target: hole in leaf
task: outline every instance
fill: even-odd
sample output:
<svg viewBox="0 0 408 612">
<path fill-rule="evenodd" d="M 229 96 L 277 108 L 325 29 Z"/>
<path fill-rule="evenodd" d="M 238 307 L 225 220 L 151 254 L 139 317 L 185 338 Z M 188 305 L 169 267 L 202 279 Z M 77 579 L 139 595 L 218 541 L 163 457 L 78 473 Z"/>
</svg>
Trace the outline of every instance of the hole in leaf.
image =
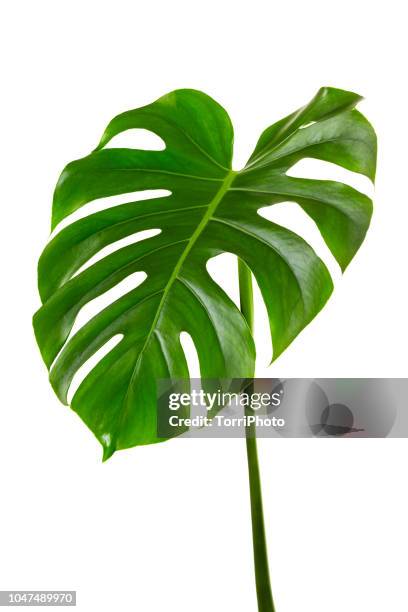
<svg viewBox="0 0 408 612">
<path fill-rule="evenodd" d="M 82 327 L 95 316 L 115 301 L 138 286 L 145 280 L 147 276 L 145 272 L 140 271 L 131 274 L 113 287 L 99 296 L 87 303 L 79 312 L 66 342 Z"/>
<path fill-rule="evenodd" d="M 363 193 L 369 197 L 373 197 L 374 187 L 370 180 L 366 177 L 341 167 L 333 163 L 310 158 L 306 158 L 301 160 L 292 166 L 286 173 L 289 177 L 310 179 L 338 181 L 346 184 Z"/>
<path fill-rule="evenodd" d="M 286 228 L 299 235 L 313 248 L 316 253 L 324 262 L 334 280 L 341 277 L 340 269 L 314 222 L 299 205 L 293 202 L 284 202 L 268 207 L 264 207 L 258 210 L 258 214 L 262 217 Z"/>
<path fill-rule="evenodd" d="M 133 128 L 124 131 L 114 136 L 104 148 L 106 149 L 115 148 L 131 148 L 135 149 L 159 151 L 164 150 L 166 147 L 165 143 L 161 137 L 154 133 L 148 130 L 140 128 Z"/>
<path fill-rule="evenodd" d="M 207 263 L 206 267 L 208 272 L 212 279 L 216 282 L 235 304 L 239 307 L 239 289 L 237 256 L 231 253 L 223 253 L 210 259 Z"/>
<path fill-rule="evenodd" d="M 72 398 L 82 382 L 95 366 L 124 338 L 123 334 L 117 334 L 109 340 L 81 366 L 72 379 L 67 395 L 68 403 L 71 404 Z"/>
<path fill-rule="evenodd" d="M 171 196 L 171 191 L 162 189 L 158 189 L 154 190 L 146 190 L 121 194 L 102 198 L 96 199 L 86 204 L 62 220 L 54 229 L 50 236 L 50 240 L 63 229 L 78 220 L 105 209 L 123 204 L 152 199 Z M 152 203 L 152 208 L 155 206 Z"/>
<path fill-rule="evenodd" d="M 153 229 L 149 230 L 146 230 L 132 234 L 110 244 L 103 248 L 86 262 L 83 266 L 76 271 L 72 278 L 76 276 L 103 258 L 122 248 L 141 241 L 155 236 L 161 233 L 161 229 Z"/>
<path fill-rule="evenodd" d="M 200 367 L 198 355 L 196 348 L 191 335 L 186 332 L 182 332 L 180 335 L 180 342 L 183 350 L 185 354 L 188 365 L 189 372 L 190 378 L 200 378 Z"/>
<path fill-rule="evenodd" d="M 265 376 L 269 376 L 270 374 L 266 369 L 270 364 L 272 357 L 273 349 L 272 347 L 273 343 L 271 339 L 269 320 L 267 310 L 260 290 L 258 284 L 254 275 L 252 275 L 253 284 L 254 306 L 254 334 L 253 332 L 256 348 L 256 357 L 257 369 L 259 363 L 259 372 L 258 376 L 261 376 L 261 369 L 265 370 Z"/>
</svg>

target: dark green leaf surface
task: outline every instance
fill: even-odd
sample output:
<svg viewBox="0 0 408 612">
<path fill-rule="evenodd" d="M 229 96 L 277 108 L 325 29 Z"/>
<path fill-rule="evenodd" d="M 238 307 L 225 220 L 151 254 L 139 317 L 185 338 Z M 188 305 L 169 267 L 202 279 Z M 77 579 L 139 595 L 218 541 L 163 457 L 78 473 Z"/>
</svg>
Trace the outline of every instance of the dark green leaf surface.
<svg viewBox="0 0 408 612">
<path fill-rule="evenodd" d="M 233 130 L 225 109 L 203 93 L 192 90 L 177 90 L 144 107 L 118 115 L 108 126 L 97 149 L 88 156 L 67 165 L 58 181 L 53 200 L 52 227 L 82 206 L 98 198 L 144 190 L 167 189 L 172 195 L 122 204 L 89 215 L 61 230 L 47 245 L 39 261 L 39 289 L 43 305 L 34 317 L 35 333 L 54 388 L 61 401 L 66 403 L 69 386 L 77 370 L 115 335 L 124 337 L 89 373 L 76 391 L 71 405 L 103 444 L 105 459 L 116 450 L 159 441 L 156 430 L 156 380 L 160 378 L 188 378 L 188 368 L 180 342 L 180 332 L 189 332 L 197 349 L 203 378 L 251 377 L 254 367 L 255 351 L 251 334 L 241 312 L 209 275 L 205 267 L 209 259 L 223 252 L 231 252 L 247 263 L 256 278 L 266 304 L 276 358 L 323 307 L 332 290 L 332 280 L 323 262 L 303 239 L 287 229 L 262 218 L 256 211 L 263 207 L 285 201 L 295 201 L 313 219 L 341 268 L 345 269 L 364 239 L 370 221 L 372 205 L 368 197 L 342 183 L 289 177 L 285 172 L 301 159 L 311 157 L 331 162 L 374 179 L 377 141 L 372 127 L 354 107 L 361 97 L 341 90 L 323 87 L 308 105 L 264 131 L 246 167 L 238 172 L 231 170 Z M 68 336 L 82 307 L 137 271 L 147 273 L 145 281 L 96 315 L 67 341 Z M 134 127 L 150 130 L 162 138 L 167 146 L 163 151 L 148 151 L 123 148 L 104 148 L 115 135 Z M 160 228 L 160 234 L 121 248 L 79 272 L 75 273 L 104 247 L 140 231 Z"/>
</svg>

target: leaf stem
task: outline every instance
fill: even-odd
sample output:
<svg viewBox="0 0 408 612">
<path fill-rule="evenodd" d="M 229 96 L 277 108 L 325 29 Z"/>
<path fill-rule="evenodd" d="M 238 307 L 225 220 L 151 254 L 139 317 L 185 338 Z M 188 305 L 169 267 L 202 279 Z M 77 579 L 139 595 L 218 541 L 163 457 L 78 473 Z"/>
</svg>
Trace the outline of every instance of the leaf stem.
<svg viewBox="0 0 408 612">
<path fill-rule="evenodd" d="M 262 498 L 261 483 L 257 451 L 256 428 L 251 425 L 246 428 L 246 444 L 249 480 L 251 511 L 253 547 L 256 587 L 259 612 L 275 612 L 270 580 Z M 252 279 L 251 272 L 243 260 L 238 259 L 240 306 L 242 313 L 253 333 L 254 313 Z"/>
</svg>

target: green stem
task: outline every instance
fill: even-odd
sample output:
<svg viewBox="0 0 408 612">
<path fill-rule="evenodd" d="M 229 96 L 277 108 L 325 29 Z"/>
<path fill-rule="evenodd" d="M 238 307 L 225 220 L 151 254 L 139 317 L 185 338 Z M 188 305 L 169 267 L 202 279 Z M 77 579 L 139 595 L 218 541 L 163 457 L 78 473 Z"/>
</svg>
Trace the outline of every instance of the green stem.
<svg viewBox="0 0 408 612">
<path fill-rule="evenodd" d="M 251 425 L 246 428 L 246 442 L 250 495 L 255 576 L 258 605 L 259 612 L 275 612 L 270 581 L 267 549 L 262 500 L 261 482 L 258 459 L 256 433 L 255 427 Z M 252 332 L 253 332 L 254 313 L 252 283 L 252 275 L 244 261 L 238 260 L 240 303 L 241 310 Z"/>
</svg>

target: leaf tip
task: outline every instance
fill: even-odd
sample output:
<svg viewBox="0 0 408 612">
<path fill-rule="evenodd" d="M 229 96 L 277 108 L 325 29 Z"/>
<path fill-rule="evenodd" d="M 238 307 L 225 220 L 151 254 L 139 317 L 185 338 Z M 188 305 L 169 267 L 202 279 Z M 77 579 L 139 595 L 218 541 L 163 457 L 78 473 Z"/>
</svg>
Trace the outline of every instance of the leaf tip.
<svg viewBox="0 0 408 612">
<path fill-rule="evenodd" d="M 111 458 L 114 453 L 116 450 L 116 446 L 113 441 L 111 435 L 108 433 L 104 433 L 101 437 L 100 441 L 103 447 L 103 453 L 102 462 L 104 462 Z"/>
<path fill-rule="evenodd" d="M 111 448 L 103 447 L 103 451 L 102 460 L 103 463 L 107 461 L 107 460 L 111 458 L 115 451 L 115 448 Z"/>
<path fill-rule="evenodd" d="M 361 95 L 353 91 L 346 90 L 330 86 L 322 86 L 319 90 L 317 95 L 321 98 L 332 96 L 338 98 L 342 98 L 344 103 L 348 101 L 351 105 L 353 107 L 365 98 Z"/>
</svg>

